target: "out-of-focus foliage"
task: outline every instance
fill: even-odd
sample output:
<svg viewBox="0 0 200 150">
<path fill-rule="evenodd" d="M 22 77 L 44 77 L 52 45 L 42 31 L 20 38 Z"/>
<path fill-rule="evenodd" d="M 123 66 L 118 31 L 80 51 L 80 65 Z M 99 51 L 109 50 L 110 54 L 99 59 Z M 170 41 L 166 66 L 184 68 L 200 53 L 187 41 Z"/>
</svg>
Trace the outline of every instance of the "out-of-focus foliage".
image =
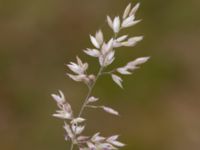
<svg viewBox="0 0 200 150">
<path fill-rule="evenodd" d="M 95 34 L 97 27 L 102 29 L 109 34 L 109 29 L 105 27 L 105 15 L 109 14 L 114 16 L 127 5 L 131 1 L 125 0 L 56 0 L 51 0 L 47 1 L 43 0 L 0 0 L 0 148 L 6 150 L 26 150 L 44 149 L 53 150 L 58 149 L 62 150 L 68 148 L 63 138 L 64 131 L 58 127 L 63 123 L 51 117 L 55 109 L 54 103 L 49 94 L 60 88 L 64 91 L 74 110 L 78 110 L 87 91 L 85 86 L 73 82 L 65 76 L 66 68 L 64 64 L 75 59 L 75 55 L 79 55 L 84 60 L 87 56 L 81 51 L 89 46 L 89 34 Z M 95 94 L 100 97 L 104 104 L 112 105 L 121 112 L 121 117 L 115 119 L 101 112 L 94 115 L 99 116 L 98 123 L 94 118 L 92 110 L 85 113 L 90 120 L 87 124 L 89 130 L 85 133 L 93 133 L 97 130 L 103 130 L 108 136 L 111 132 L 122 133 L 121 140 L 127 144 L 124 150 L 187 150 L 191 149 L 196 150 L 200 149 L 200 77 L 200 73 L 199 69 L 200 63 L 199 41 L 200 37 L 200 1 L 196 0 L 185 1 L 175 0 L 170 0 L 166 1 L 162 0 L 141 0 L 141 8 L 138 13 L 138 18 L 144 19 L 141 23 L 133 29 L 129 31 L 133 35 L 144 35 L 144 39 L 140 44 L 133 48 L 128 48 L 117 52 L 117 60 L 113 66 L 122 65 L 131 60 L 140 56 L 151 56 L 151 60 L 139 70 L 135 71 L 135 75 L 126 77 L 128 82 L 124 82 L 125 91 L 122 91 L 112 83 L 111 79 L 105 78 L 100 80 L 95 90 Z M 92 58 L 87 60 L 92 64 L 95 64 L 89 68 L 96 71 L 97 62 Z M 109 122 L 104 125 L 104 121 Z M 108 130 L 112 127 L 112 131 Z"/>
</svg>

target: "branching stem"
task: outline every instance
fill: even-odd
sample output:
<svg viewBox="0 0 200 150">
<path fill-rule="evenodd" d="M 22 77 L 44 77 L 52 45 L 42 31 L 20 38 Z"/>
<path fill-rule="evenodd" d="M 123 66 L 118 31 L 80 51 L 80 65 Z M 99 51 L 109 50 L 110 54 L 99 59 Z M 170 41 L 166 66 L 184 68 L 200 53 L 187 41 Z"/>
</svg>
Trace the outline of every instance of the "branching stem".
<svg viewBox="0 0 200 150">
<path fill-rule="evenodd" d="M 88 94 L 87 95 L 82 106 L 80 111 L 78 115 L 78 117 L 82 117 L 81 116 L 83 112 L 86 107 L 87 103 L 88 100 L 91 95 L 95 85 L 98 79 L 101 75 L 104 68 L 104 67 L 101 66 L 99 70 L 93 83 L 89 88 Z"/>
<path fill-rule="evenodd" d="M 102 75 L 110 75 L 115 72 L 116 72 L 116 69 L 113 69 L 113 70 L 106 72 L 102 72 Z"/>
<path fill-rule="evenodd" d="M 84 111 L 87 106 L 88 99 L 90 98 L 95 85 L 97 81 L 102 74 L 102 72 L 104 68 L 105 67 L 101 66 L 98 72 L 94 81 L 91 86 L 89 86 L 88 94 L 87 95 L 82 106 L 78 115 L 78 117 L 82 117 L 80 116 L 82 115 Z M 74 145 L 73 141 L 72 141 L 70 150 L 73 150 L 74 146 Z"/>
</svg>

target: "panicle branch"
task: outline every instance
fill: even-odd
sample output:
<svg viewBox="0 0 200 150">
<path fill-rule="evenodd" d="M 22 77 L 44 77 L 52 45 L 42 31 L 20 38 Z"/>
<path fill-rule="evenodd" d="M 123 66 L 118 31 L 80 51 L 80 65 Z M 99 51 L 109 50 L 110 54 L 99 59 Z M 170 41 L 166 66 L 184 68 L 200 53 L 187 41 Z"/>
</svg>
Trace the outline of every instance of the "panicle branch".
<svg viewBox="0 0 200 150">
<path fill-rule="evenodd" d="M 96 75 L 87 73 L 89 66 L 88 62 L 83 62 L 77 55 L 76 62 L 71 62 L 66 65 L 73 73 L 67 73 L 68 77 L 77 82 L 81 82 L 87 85 L 89 89 L 88 93 L 79 112 L 78 116 L 75 116 L 69 103 L 66 99 L 62 91 L 59 90 L 59 94 L 52 94 L 53 98 L 57 104 L 59 109 L 52 115 L 55 117 L 64 120 L 64 125 L 63 127 L 66 133 L 65 138 L 66 141 L 71 141 L 71 146 L 70 150 L 73 150 L 75 144 L 78 146 L 79 150 L 116 150 L 126 145 L 117 140 L 119 136 L 117 135 L 106 137 L 100 136 L 100 133 L 97 133 L 92 136 L 86 136 L 82 134 L 86 126 L 85 123 L 86 119 L 82 117 L 83 111 L 87 108 L 101 109 L 106 112 L 110 114 L 118 116 L 119 112 L 110 107 L 102 105 L 101 106 L 93 104 L 100 99 L 92 95 L 93 89 L 99 77 L 103 75 L 109 75 L 114 82 L 120 87 L 123 88 L 122 81 L 123 83 L 122 75 L 131 75 L 134 70 L 139 68 L 140 65 L 148 61 L 149 57 L 141 57 L 136 59 L 129 62 L 124 66 L 116 68 L 114 68 L 110 71 L 103 71 L 114 62 L 115 58 L 116 49 L 123 47 L 133 47 L 139 42 L 143 39 L 143 36 L 137 36 L 129 37 L 128 34 L 122 35 L 118 37 L 121 30 L 131 27 L 135 25 L 142 20 L 136 20 L 135 15 L 140 5 L 139 3 L 132 7 L 132 4 L 128 4 L 124 11 L 122 16 L 117 16 L 113 19 L 109 16 L 107 16 L 107 20 L 108 26 L 112 29 L 114 36 L 110 37 L 108 41 L 106 41 L 102 30 L 98 30 L 94 35 L 89 35 L 92 46 L 91 48 L 87 48 L 83 50 L 86 55 L 96 58 L 99 62 L 100 68 Z"/>
</svg>

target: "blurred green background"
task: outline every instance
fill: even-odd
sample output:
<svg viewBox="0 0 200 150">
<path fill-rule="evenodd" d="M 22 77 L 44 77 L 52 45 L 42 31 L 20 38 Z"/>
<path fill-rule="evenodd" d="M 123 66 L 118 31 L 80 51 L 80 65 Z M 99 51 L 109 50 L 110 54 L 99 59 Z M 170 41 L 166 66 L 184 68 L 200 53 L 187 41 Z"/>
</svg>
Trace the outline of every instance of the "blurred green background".
<svg viewBox="0 0 200 150">
<path fill-rule="evenodd" d="M 4 150 L 68 150 L 68 144 L 63 140 L 64 132 L 62 128 L 63 122 L 50 116 L 55 111 L 56 106 L 50 95 L 59 89 L 63 90 L 76 114 L 80 108 L 83 98 L 86 94 L 87 90 L 85 86 L 74 82 L 65 76 L 67 69 L 64 64 L 74 60 L 76 55 L 89 62 L 92 71 L 97 70 L 97 62 L 93 59 L 86 56 L 81 50 L 90 46 L 89 34 L 94 34 L 101 26 L 108 36 L 110 31 L 104 23 L 106 14 L 113 16 L 121 14 L 129 2 L 135 3 L 139 1 L 121 0 L 9 0 L 0 0 L 0 148 Z M 123 65 L 127 62 L 141 56 L 151 56 L 151 60 L 144 65 L 131 76 L 124 77 L 124 91 L 119 88 L 107 77 L 100 79 L 93 94 L 101 98 L 100 103 L 110 106 L 120 111 L 121 117 L 114 117 L 101 111 L 89 110 L 83 115 L 88 118 L 86 134 L 91 134 L 97 131 L 101 131 L 103 135 L 107 136 L 118 133 L 122 136 L 120 140 L 128 145 L 123 150 L 200 150 L 200 58 L 200 0 L 194 0 L 183 1 L 177 0 L 140 0 L 141 8 L 137 14 L 137 18 L 144 19 L 141 23 L 128 31 L 130 35 L 145 35 L 145 40 L 133 48 L 118 50 L 116 62 L 113 66 Z"/>
</svg>

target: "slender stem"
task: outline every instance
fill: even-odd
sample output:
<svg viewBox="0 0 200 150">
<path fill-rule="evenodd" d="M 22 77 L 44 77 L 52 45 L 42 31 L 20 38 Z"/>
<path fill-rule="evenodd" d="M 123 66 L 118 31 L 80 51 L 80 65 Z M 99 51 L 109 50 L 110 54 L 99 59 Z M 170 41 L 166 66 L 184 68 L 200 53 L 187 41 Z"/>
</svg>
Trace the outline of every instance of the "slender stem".
<svg viewBox="0 0 200 150">
<path fill-rule="evenodd" d="M 74 146 L 74 143 L 72 141 L 71 145 L 70 150 L 73 150 Z"/>
<path fill-rule="evenodd" d="M 92 84 L 89 88 L 88 94 L 87 95 L 82 106 L 78 115 L 78 117 L 81 117 L 82 114 L 87 105 L 88 100 L 91 95 L 95 85 L 98 79 L 101 75 L 104 68 L 104 67 L 101 66 L 96 76 L 96 78 Z M 74 146 L 74 145 L 73 141 L 72 141 L 70 150 L 73 150 Z"/>
<path fill-rule="evenodd" d="M 113 69 L 113 70 L 106 72 L 102 72 L 102 75 L 110 75 L 115 72 L 116 72 L 116 69 Z"/>
<path fill-rule="evenodd" d="M 89 90 L 87 95 L 82 106 L 80 111 L 78 117 L 82 117 L 81 116 L 87 104 L 87 102 L 89 98 L 90 97 L 94 87 L 96 83 L 96 82 L 100 76 L 102 72 L 104 67 L 101 66 L 101 67 L 98 72 L 96 76 L 96 78 L 92 85 L 91 86 L 90 88 L 89 86 Z"/>
</svg>

